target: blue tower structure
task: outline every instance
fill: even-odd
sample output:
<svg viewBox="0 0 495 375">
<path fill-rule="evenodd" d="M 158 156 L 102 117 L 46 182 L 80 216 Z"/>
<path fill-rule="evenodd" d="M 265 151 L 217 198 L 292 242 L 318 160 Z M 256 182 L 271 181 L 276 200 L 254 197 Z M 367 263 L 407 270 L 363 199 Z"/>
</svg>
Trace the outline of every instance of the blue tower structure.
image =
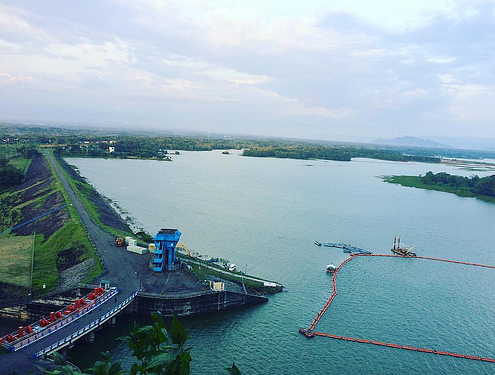
<svg viewBox="0 0 495 375">
<path fill-rule="evenodd" d="M 176 263 L 175 256 L 175 249 L 176 245 L 179 240 L 181 233 L 176 229 L 161 229 L 154 237 L 155 249 L 153 263 L 153 271 L 158 272 L 162 272 L 164 268 L 166 270 L 173 270 Z"/>
</svg>

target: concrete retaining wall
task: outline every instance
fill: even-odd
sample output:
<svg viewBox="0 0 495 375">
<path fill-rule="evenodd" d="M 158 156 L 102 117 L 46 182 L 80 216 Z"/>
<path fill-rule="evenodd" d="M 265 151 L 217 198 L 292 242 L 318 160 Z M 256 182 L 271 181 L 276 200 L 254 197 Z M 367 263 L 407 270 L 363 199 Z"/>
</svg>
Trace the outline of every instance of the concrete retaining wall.
<svg viewBox="0 0 495 375">
<path fill-rule="evenodd" d="M 206 294 L 196 295 L 188 297 L 184 296 L 174 298 L 157 295 L 138 295 L 134 303 L 138 305 L 133 308 L 141 315 L 145 315 L 149 316 L 152 312 L 160 311 L 163 316 L 187 316 L 200 314 L 238 307 L 250 304 L 258 304 L 267 302 L 268 298 L 261 296 L 255 296 L 227 291 L 213 292 Z"/>
</svg>

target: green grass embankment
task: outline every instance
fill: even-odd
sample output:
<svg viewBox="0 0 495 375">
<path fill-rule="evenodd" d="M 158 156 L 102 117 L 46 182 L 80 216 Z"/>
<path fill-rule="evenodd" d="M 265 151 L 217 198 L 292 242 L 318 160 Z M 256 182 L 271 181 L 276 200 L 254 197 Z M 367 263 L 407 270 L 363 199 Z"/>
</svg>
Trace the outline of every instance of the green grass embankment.
<svg viewBox="0 0 495 375">
<path fill-rule="evenodd" d="M 72 216 L 67 223 L 44 242 L 43 236 L 37 236 L 35 247 L 33 281 L 33 290 L 41 292 L 43 284 L 46 284 L 46 291 L 53 290 L 59 283 L 59 270 L 64 269 L 73 264 L 82 262 L 93 257 L 95 261 L 85 278 L 88 281 L 99 275 L 103 270 L 95 250 L 90 242 L 87 234 L 78 218 Z"/>
<path fill-rule="evenodd" d="M 5 230 L 50 211 L 67 202 L 68 206 L 21 227 L 16 231 L 17 235 L 6 234 L 0 238 L 0 263 L 2 288 L 11 290 L 11 293 L 6 293 L 5 298 L 9 298 L 9 294 L 13 297 L 19 297 L 19 293 L 15 293 L 15 288 L 26 288 L 31 273 L 32 233 L 35 233 L 34 262 L 32 281 L 33 295 L 39 295 L 50 291 L 58 286 L 61 272 L 87 259 L 94 258 L 95 261 L 89 270 L 86 270 L 85 278 L 87 282 L 102 272 L 102 267 L 87 234 L 64 189 L 60 181 L 45 157 L 40 156 L 33 166 L 35 170 L 31 173 L 31 180 L 25 181 L 22 189 L 14 188 L 0 195 L 0 230 Z M 23 161 L 25 166 L 32 162 Z"/>
<path fill-rule="evenodd" d="M 134 234 L 130 228 L 127 230 L 120 230 L 109 225 L 103 223 L 100 216 L 100 208 L 90 199 L 96 193 L 92 185 L 91 185 L 82 179 L 76 179 L 68 173 L 58 159 L 55 159 L 64 175 L 76 194 L 79 198 L 94 221 L 108 232 L 117 237 L 134 236 Z M 73 166 L 68 165 L 69 169 Z"/>
<path fill-rule="evenodd" d="M 418 176 L 395 175 L 393 176 L 387 176 L 383 177 L 384 181 L 389 183 L 398 184 L 405 187 L 409 187 L 443 192 L 455 194 L 461 197 L 474 197 L 481 200 L 488 202 L 495 203 L 495 198 L 490 196 L 483 195 L 474 193 L 464 187 L 453 187 L 449 185 L 439 184 L 427 184 L 423 182 L 422 177 Z"/>
</svg>

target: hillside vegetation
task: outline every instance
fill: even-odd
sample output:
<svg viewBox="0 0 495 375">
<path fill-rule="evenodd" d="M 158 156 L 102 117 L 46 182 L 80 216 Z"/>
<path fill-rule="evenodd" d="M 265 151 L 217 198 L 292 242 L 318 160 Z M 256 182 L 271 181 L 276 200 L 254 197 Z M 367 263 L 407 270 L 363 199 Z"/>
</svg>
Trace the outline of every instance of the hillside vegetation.
<svg viewBox="0 0 495 375">
<path fill-rule="evenodd" d="M 84 279 L 90 279 L 101 272 L 101 266 L 98 261 L 94 250 L 75 212 L 70 206 L 66 206 L 37 220 L 12 230 L 8 229 L 69 203 L 59 181 L 53 174 L 44 156 L 38 154 L 32 159 L 23 182 L 12 188 L 0 194 L 0 232 L 8 232 L 0 237 L 0 248 L 2 252 L 0 258 L 0 265 L 4 275 L 24 275 L 18 278 L 6 276 L 0 280 L 2 289 L 0 299 L 18 298 L 26 295 L 26 276 L 31 274 L 31 253 L 34 233 L 34 263 L 32 279 L 32 287 L 35 295 L 55 289 L 59 285 L 60 275 L 71 267 L 87 259 L 95 259 L 86 275 L 82 275 Z M 21 250 L 17 253 L 13 250 L 17 248 Z M 28 253 L 28 262 L 25 258 Z"/>
</svg>

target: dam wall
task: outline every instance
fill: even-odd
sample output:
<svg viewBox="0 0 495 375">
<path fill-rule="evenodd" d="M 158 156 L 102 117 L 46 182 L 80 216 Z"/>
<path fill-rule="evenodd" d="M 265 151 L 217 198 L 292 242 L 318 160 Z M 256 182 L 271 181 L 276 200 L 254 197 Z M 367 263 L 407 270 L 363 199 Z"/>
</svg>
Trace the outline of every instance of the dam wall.
<svg viewBox="0 0 495 375">
<path fill-rule="evenodd" d="M 133 304 L 129 307 L 130 311 L 139 315 L 148 315 L 159 310 L 163 316 L 190 316 L 234 308 L 247 305 L 264 303 L 268 301 L 268 297 L 240 293 L 229 291 L 208 291 L 208 292 L 189 295 L 175 296 L 165 296 L 153 294 L 139 293 Z"/>
</svg>

